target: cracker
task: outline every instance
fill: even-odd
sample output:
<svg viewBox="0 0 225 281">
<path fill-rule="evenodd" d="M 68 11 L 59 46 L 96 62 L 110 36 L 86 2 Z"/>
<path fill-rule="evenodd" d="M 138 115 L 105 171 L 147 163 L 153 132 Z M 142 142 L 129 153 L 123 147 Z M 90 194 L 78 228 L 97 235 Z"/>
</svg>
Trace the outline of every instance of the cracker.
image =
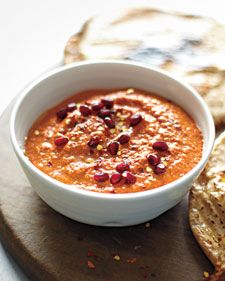
<svg viewBox="0 0 225 281">
<path fill-rule="evenodd" d="M 225 270 L 225 130 L 217 139 L 212 153 L 208 162 L 204 170 L 193 186 L 190 194 L 189 209 L 189 218 L 192 231 L 196 239 L 203 250 L 215 267 L 217 271 L 224 272 Z"/>
</svg>

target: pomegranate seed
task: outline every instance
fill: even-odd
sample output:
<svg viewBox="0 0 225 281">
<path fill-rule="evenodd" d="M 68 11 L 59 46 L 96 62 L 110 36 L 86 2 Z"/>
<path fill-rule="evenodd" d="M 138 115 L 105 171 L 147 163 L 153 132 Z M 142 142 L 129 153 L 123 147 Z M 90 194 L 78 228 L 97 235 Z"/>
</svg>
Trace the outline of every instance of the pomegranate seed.
<svg viewBox="0 0 225 281">
<path fill-rule="evenodd" d="M 110 179 L 110 183 L 114 185 L 118 184 L 121 180 L 122 179 L 122 175 L 119 173 L 116 173 L 112 174 L 112 175 Z"/>
<path fill-rule="evenodd" d="M 56 114 L 58 118 L 62 120 L 66 118 L 67 116 L 67 110 L 68 109 L 64 108 L 60 110 L 59 110 Z"/>
<path fill-rule="evenodd" d="M 163 151 L 167 151 L 169 149 L 167 144 L 165 142 L 161 141 L 157 141 L 155 142 L 154 142 L 152 146 L 154 148 L 152 149 Z"/>
<path fill-rule="evenodd" d="M 72 102 L 73 103 L 69 103 L 67 106 L 67 111 L 70 112 L 74 111 L 77 107 L 76 103 Z"/>
<path fill-rule="evenodd" d="M 93 137 L 92 136 L 88 143 L 88 146 L 92 148 L 93 148 L 97 147 L 100 141 L 98 137 L 96 136 Z"/>
<path fill-rule="evenodd" d="M 134 176 L 131 172 L 125 171 L 124 173 L 123 171 L 123 175 L 122 173 L 124 180 L 125 178 L 125 183 L 130 184 L 134 184 L 136 181 L 136 176 Z"/>
<path fill-rule="evenodd" d="M 94 180 L 98 182 L 104 182 L 108 180 L 109 179 L 109 175 L 108 174 L 104 172 L 100 172 L 100 173 L 94 175 Z"/>
<path fill-rule="evenodd" d="M 119 147 L 119 143 L 115 141 L 114 141 L 110 143 L 109 143 L 107 148 L 108 148 L 109 153 L 112 155 L 116 155 L 118 151 Z"/>
<path fill-rule="evenodd" d="M 114 104 L 113 100 L 108 98 L 109 99 L 103 99 L 101 100 L 104 105 L 107 109 L 111 109 L 112 108 Z"/>
<path fill-rule="evenodd" d="M 124 173 L 122 172 L 126 171 L 130 170 L 130 167 L 128 163 L 121 163 L 116 166 L 116 171 L 120 173 Z"/>
<path fill-rule="evenodd" d="M 150 156 L 149 154 L 147 158 L 149 163 L 149 164 L 155 166 L 159 164 L 161 159 L 159 158 L 161 157 L 155 154 L 150 154 Z"/>
<path fill-rule="evenodd" d="M 92 105 L 92 109 L 93 111 L 97 111 L 101 110 L 104 106 L 104 104 L 100 101 L 95 101 L 97 102 L 93 102 Z"/>
<path fill-rule="evenodd" d="M 106 117 L 105 119 L 104 117 L 104 121 L 106 125 L 110 128 L 115 128 L 115 124 L 114 119 L 113 121 L 110 117 Z"/>
<path fill-rule="evenodd" d="M 111 111 L 108 109 L 101 109 L 98 114 L 99 117 L 104 118 L 109 117 L 111 115 Z"/>
<path fill-rule="evenodd" d="M 166 172 L 166 166 L 164 164 L 160 163 L 161 164 L 156 165 L 154 169 L 154 172 L 157 174 L 162 174 Z"/>
<path fill-rule="evenodd" d="M 135 126 L 141 122 L 142 121 L 142 117 L 141 114 L 135 113 L 137 114 L 132 115 L 130 118 L 130 126 Z"/>
<path fill-rule="evenodd" d="M 91 113 L 91 109 L 86 105 L 80 105 L 80 109 L 79 107 L 80 113 L 84 116 L 89 116 Z"/>
<path fill-rule="evenodd" d="M 118 138 L 118 140 L 120 144 L 124 144 L 128 143 L 130 139 L 130 135 L 128 134 L 122 133 L 124 134 L 120 134 Z"/>
<path fill-rule="evenodd" d="M 67 137 L 60 137 L 56 139 L 55 140 L 54 142 L 56 146 L 62 146 L 67 144 L 69 140 Z"/>
</svg>

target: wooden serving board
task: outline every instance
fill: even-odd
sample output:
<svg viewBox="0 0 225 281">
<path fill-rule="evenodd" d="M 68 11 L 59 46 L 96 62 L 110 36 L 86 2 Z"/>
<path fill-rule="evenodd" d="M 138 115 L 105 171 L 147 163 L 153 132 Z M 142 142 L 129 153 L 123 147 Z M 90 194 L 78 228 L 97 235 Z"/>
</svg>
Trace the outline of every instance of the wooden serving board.
<svg viewBox="0 0 225 281">
<path fill-rule="evenodd" d="M 90 226 L 73 221 L 59 214 L 46 205 L 34 192 L 27 180 L 13 152 L 9 137 L 9 119 L 12 103 L 6 110 L 0 120 L 0 165 L 1 169 L 0 178 L 0 236 L 3 243 L 31 279 L 39 281 L 122 281 L 126 280 L 133 281 L 149 280 L 162 281 L 191 281 L 201 280 L 204 271 L 212 272 L 213 268 L 197 244 L 189 228 L 188 217 L 187 198 L 174 208 L 151 222 L 149 228 L 144 225 L 122 228 L 106 228 Z M 88 260 L 94 264 L 94 270 L 88 267 Z M 121 260 L 114 260 L 115 255 L 119 256 Z"/>
</svg>

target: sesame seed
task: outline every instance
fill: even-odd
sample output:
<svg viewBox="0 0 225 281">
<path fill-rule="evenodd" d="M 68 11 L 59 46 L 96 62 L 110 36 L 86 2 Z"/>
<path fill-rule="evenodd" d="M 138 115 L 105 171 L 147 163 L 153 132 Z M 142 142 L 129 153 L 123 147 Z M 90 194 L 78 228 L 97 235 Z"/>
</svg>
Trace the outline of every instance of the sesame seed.
<svg viewBox="0 0 225 281">
<path fill-rule="evenodd" d="M 149 172 L 153 171 L 152 170 L 150 167 L 146 167 L 146 171 Z"/>
<path fill-rule="evenodd" d="M 117 154 L 118 155 L 120 156 L 122 153 L 121 151 L 118 151 Z"/>
<path fill-rule="evenodd" d="M 110 133 L 115 133 L 115 129 L 110 129 Z"/>
<path fill-rule="evenodd" d="M 85 160 L 87 161 L 85 162 L 90 163 L 94 163 L 94 159 L 93 158 L 89 158 Z"/>
<path fill-rule="evenodd" d="M 121 113 L 119 112 L 115 115 L 118 117 L 122 116 L 121 115 Z"/>
<path fill-rule="evenodd" d="M 52 145 L 51 144 L 47 142 L 43 142 L 41 146 L 43 148 L 48 149 L 52 148 Z"/>
<path fill-rule="evenodd" d="M 134 93 L 134 89 L 130 88 L 129 89 L 128 88 L 126 92 L 128 93 L 126 94 L 130 94 Z"/>
<path fill-rule="evenodd" d="M 99 144 L 97 146 L 97 150 L 99 151 L 103 149 L 103 146 Z"/>
<path fill-rule="evenodd" d="M 123 117 L 122 115 L 120 118 L 121 121 L 124 121 L 125 119 L 124 115 Z"/>
<path fill-rule="evenodd" d="M 63 133 L 58 132 L 57 132 L 56 136 L 59 137 L 65 136 L 62 134 Z"/>
<path fill-rule="evenodd" d="M 115 255 L 113 258 L 115 259 L 113 260 L 120 261 L 120 259 L 121 259 L 119 255 Z"/>
<path fill-rule="evenodd" d="M 39 130 L 35 130 L 34 133 L 34 135 L 38 136 L 39 134 L 40 136 L 40 131 Z"/>
<path fill-rule="evenodd" d="M 71 122 L 71 119 L 66 119 L 65 122 L 68 126 Z"/>
</svg>

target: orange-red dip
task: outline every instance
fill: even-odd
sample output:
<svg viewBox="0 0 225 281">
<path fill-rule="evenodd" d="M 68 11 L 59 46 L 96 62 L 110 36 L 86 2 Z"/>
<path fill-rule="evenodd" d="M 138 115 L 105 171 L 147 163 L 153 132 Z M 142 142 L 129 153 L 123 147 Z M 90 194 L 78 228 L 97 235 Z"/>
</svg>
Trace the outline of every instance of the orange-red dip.
<svg viewBox="0 0 225 281">
<path fill-rule="evenodd" d="M 192 119 L 185 111 L 175 104 L 165 99 L 138 89 L 122 89 L 110 90 L 90 90 L 77 94 L 44 113 L 34 124 L 29 131 L 25 146 L 25 154 L 36 167 L 51 177 L 66 184 L 75 184 L 74 188 L 79 188 L 98 192 L 119 193 L 127 193 L 143 191 L 159 187 L 180 178 L 194 167 L 199 161 L 202 155 L 203 141 L 201 132 Z"/>
</svg>

